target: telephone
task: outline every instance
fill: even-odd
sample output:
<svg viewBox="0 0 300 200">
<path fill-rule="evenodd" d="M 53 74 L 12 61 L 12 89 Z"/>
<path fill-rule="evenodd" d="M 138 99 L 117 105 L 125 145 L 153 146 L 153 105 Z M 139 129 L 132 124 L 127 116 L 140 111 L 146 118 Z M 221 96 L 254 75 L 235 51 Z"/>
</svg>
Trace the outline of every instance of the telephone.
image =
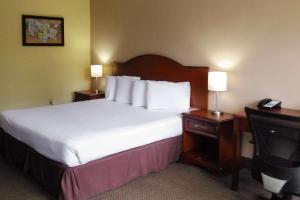
<svg viewBox="0 0 300 200">
<path fill-rule="evenodd" d="M 280 109 L 281 107 L 281 101 L 269 99 L 270 98 L 266 98 L 260 101 L 259 102 L 257 106 L 260 109 Z"/>
</svg>

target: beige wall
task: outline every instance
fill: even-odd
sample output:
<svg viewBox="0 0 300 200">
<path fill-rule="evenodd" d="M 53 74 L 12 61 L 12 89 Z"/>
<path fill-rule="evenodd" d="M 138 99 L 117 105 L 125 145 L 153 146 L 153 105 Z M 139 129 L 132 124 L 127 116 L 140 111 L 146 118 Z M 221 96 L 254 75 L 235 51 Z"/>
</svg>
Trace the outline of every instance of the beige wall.
<svg viewBox="0 0 300 200">
<path fill-rule="evenodd" d="M 300 0 L 171 0 L 91 0 L 92 50 L 92 62 L 124 61 L 134 56 L 147 53 L 161 54 L 172 58 L 186 65 L 201 65 L 210 66 L 215 70 L 225 70 L 229 72 L 229 91 L 221 94 L 222 108 L 227 111 L 237 111 L 242 109 L 244 105 L 250 104 L 262 98 L 267 97 L 282 100 L 284 107 L 300 109 L 300 94 L 299 90 L 300 80 L 300 28 L 299 24 L 300 18 Z M 210 107 L 214 107 L 212 96 L 210 94 Z"/>
<path fill-rule="evenodd" d="M 39 0 L 28 0 L 24 1 L 16 0 L 1 0 L 0 5 L 0 105 L 0 111 L 7 109 L 44 105 L 48 104 L 49 98 L 53 98 L 54 103 L 62 103 L 71 101 L 73 91 L 88 88 L 90 83 L 87 73 L 90 63 L 90 2 L 87 0 L 53 0 L 49 1 Z M 65 23 L 65 47 L 23 47 L 21 37 L 21 14 L 55 16 L 64 17 Z"/>
</svg>

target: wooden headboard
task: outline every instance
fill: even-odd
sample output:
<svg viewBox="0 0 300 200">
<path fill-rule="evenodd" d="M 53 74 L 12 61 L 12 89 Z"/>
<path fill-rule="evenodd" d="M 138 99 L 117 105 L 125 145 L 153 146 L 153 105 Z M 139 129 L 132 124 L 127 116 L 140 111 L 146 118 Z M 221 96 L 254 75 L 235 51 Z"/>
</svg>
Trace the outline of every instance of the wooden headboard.
<svg viewBox="0 0 300 200">
<path fill-rule="evenodd" d="M 142 55 L 131 59 L 124 63 L 117 63 L 113 67 L 114 69 L 112 70 L 114 75 L 119 75 L 138 76 L 145 80 L 154 80 L 169 81 L 176 82 L 189 81 L 191 85 L 191 106 L 203 109 L 207 109 L 208 99 L 208 67 L 198 67 L 184 66 L 177 62 L 169 58 L 163 56 L 157 55 Z"/>
</svg>

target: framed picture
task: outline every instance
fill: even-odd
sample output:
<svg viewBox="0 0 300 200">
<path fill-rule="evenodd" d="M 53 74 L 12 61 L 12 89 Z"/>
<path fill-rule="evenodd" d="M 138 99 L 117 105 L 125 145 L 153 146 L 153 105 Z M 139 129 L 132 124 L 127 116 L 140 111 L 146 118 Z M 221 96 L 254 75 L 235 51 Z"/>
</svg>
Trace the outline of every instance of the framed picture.
<svg viewBox="0 0 300 200">
<path fill-rule="evenodd" d="M 40 16 L 22 15 L 22 32 L 23 46 L 64 46 L 64 19 L 59 17 L 50 17 Z"/>
</svg>

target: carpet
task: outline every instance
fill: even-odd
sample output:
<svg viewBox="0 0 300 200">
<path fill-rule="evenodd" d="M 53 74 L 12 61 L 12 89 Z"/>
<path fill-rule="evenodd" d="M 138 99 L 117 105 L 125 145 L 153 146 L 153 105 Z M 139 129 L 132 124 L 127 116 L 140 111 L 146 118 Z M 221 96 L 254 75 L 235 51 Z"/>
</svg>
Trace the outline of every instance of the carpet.
<svg viewBox="0 0 300 200">
<path fill-rule="evenodd" d="M 90 199 L 92 200 L 171 200 L 237 200 L 239 199 L 236 194 L 230 190 L 228 186 L 218 180 L 217 178 L 198 168 L 178 163 L 175 163 L 168 168 L 160 172 L 151 174 L 145 177 L 138 178 L 125 185 L 108 192 L 102 193 Z M 0 159 L 0 200 L 53 200 L 38 184 L 27 175 L 12 166 L 9 165 Z"/>
<path fill-rule="evenodd" d="M 167 169 L 160 172 L 151 174 L 145 177 L 142 177 L 135 180 L 126 185 L 111 191 L 99 195 L 90 200 L 100 200 L 104 199 L 113 200 L 162 200 L 236 200 L 238 199 L 235 193 L 230 190 L 228 186 L 220 182 L 214 177 L 198 168 L 182 164 L 177 163 L 172 165 Z"/>
</svg>

